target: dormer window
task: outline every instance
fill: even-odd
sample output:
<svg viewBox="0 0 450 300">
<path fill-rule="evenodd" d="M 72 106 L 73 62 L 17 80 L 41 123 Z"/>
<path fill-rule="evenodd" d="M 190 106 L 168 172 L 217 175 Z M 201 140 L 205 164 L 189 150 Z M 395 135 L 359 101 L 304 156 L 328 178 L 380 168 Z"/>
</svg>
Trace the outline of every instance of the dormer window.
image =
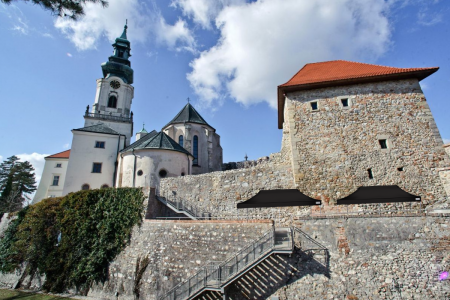
<svg viewBox="0 0 450 300">
<path fill-rule="evenodd" d="M 117 97 L 115 95 L 111 95 L 108 100 L 108 104 L 107 107 L 110 108 L 116 108 L 117 106 Z"/>
</svg>

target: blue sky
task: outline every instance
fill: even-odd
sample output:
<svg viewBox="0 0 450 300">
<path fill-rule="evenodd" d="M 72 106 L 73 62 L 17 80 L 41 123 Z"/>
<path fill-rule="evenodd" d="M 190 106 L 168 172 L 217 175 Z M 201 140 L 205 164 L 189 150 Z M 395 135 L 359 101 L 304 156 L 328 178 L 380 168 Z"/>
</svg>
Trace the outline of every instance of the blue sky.
<svg viewBox="0 0 450 300">
<path fill-rule="evenodd" d="M 307 1 L 287 0 L 244 1 L 240 0 L 174 0 L 168 1 L 110 0 L 108 8 L 87 4 L 85 16 L 76 22 L 59 18 L 37 6 L 19 0 L 10 5 L 0 4 L 0 32 L 2 39 L 0 50 L 0 82 L 3 113 L 0 119 L 0 160 L 15 154 L 28 160 L 36 167 L 39 179 L 43 164 L 43 156 L 69 149 L 72 138 L 71 129 L 82 127 L 85 107 L 94 103 L 96 80 L 102 76 L 100 65 L 112 52 L 111 42 L 121 34 L 126 18 L 129 25 L 128 35 L 132 49 L 131 63 L 135 73 L 135 97 L 132 104 L 135 120 L 135 132 L 140 131 L 143 121 L 147 130 L 158 130 L 174 117 L 185 104 L 188 97 L 207 122 L 214 126 L 221 138 L 225 162 L 243 160 L 246 153 L 251 160 L 280 151 L 282 131 L 277 128 L 276 87 L 290 79 L 305 63 L 341 59 L 398 67 L 441 67 L 438 72 L 424 80 L 421 84 L 444 141 L 450 142 L 450 103 L 447 91 L 450 81 L 450 38 L 449 25 L 450 7 L 445 0 L 314 0 Z"/>
</svg>

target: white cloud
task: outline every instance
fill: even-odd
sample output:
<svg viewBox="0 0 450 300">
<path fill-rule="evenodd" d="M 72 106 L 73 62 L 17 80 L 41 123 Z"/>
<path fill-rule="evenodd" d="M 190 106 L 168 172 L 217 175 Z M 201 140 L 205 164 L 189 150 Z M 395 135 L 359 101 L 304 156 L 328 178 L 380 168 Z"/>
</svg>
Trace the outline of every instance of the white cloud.
<svg viewBox="0 0 450 300">
<path fill-rule="evenodd" d="M 180 19 L 173 25 L 167 24 L 165 20 L 161 16 L 157 25 L 156 35 L 157 39 L 161 44 L 165 44 L 168 48 L 173 50 L 180 51 L 185 50 L 191 52 L 195 52 L 195 40 L 188 27 L 185 21 Z"/>
<path fill-rule="evenodd" d="M 216 26 L 220 31 L 221 37 L 216 45 L 201 53 L 199 57 L 191 62 L 192 72 L 186 76 L 204 104 L 210 105 L 227 95 L 245 105 L 266 101 L 274 108 L 276 104 L 276 86 L 285 82 L 306 63 L 338 59 L 362 61 L 371 61 L 383 54 L 389 46 L 391 30 L 386 15 L 389 10 L 389 2 L 374 0 L 313 0 L 309 1 L 287 0 L 261 0 L 253 3 L 225 7 L 216 18 Z"/>
<path fill-rule="evenodd" d="M 94 49 L 100 38 L 105 35 L 111 42 L 121 34 L 125 23 L 125 19 L 128 19 L 128 27 L 127 38 L 133 42 L 138 42 L 143 43 L 151 36 L 161 43 L 177 50 L 183 49 L 182 45 L 188 49 L 196 45 L 193 43 L 194 39 L 191 34 L 184 21 L 179 20 L 173 25 L 167 24 L 157 8 L 148 9 L 145 4 L 136 0 L 109 0 L 109 6 L 105 8 L 98 4 L 90 3 L 86 3 L 85 10 L 85 15 L 77 21 L 68 19 L 58 18 L 55 22 L 55 27 L 62 31 L 72 42 L 76 46 L 78 50 Z"/>
<path fill-rule="evenodd" d="M 67 56 L 71 58 L 73 55 L 70 53 L 66 53 Z"/>
<path fill-rule="evenodd" d="M 21 17 L 17 17 L 17 18 L 15 21 L 15 25 L 13 25 L 12 30 L 17 31 L 24 35 L 27 35 L 29 31 L 29 27 L 25 20 L 24 21 Z"/>
<path fill-rule="evenodd" d="M 70 148 L 70 144 L 68 143 L 67 143 L 63 145 L 63 149 L 69 149 Z"/>
<path fill-rule="evenodd" d="M 0 12 L 1 14 L 5 14 L 8 18 L 9 19 L 9 23 L 12 25 L 11 30 L 16 31 L 24 35 L 28 35 L 30 29 L 28 23 L 27 19 L 23 13 L 19 8 L 19 7 L 13 4 L 7 5 L 0 3 Z"/>
<path fill-rule="evenodd" d="M 183 15 L 192 18 L 194 22 L 200 25 L 207 30 L 212 28 L 211 24 L 215 19 L 222 9 L 227 6 L 234 5 L 243 4 L 247 1 L 243 0 L 172 0 L 171 6 L 181 9 Z"/>
<path fill-rule="evenodd" d="M 42 174 L 44 167 L 45 162 L 44 158 L 50 154 L 45 154 L 33 153 L 29 154 L 23 153 L 25 154 L 19 154 L 15 156 L 19 157 L 20 161 L 27 161 L 33 166 L 35 170 L 36 186 L 38 186 L 41 179 Z M 30 195 L 31 200 L 32 199 L 34 195 L 34 193 Z"/>
<path fill-rule="evenodd" d="M 428 9 L 422 9 L 418 14 L 418 23 L 421 25 L 427 26 L 431 26 L 442 22 L 443 20 L 443 15 L 440 13 L 432 13 L 427 10 Z"/>
<path fill-rule="evenodd" d="M 43 33 L 42 36 L 48 38 L 52 38 L 53 39 L 54 38 L 53 35 L 52 35 L 49 33 Z"/>
</svg>

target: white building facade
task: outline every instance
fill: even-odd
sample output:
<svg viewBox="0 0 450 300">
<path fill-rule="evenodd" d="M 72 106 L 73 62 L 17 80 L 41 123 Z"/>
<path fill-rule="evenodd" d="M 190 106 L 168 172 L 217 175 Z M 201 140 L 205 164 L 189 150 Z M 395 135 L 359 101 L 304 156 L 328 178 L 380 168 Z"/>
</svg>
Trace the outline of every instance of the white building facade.
<svg viewBox="0 0 450 300">
<path fill-rule="evenodd" d="M 52 197 L 59 197 L 63 195 L 63 190 L 70 153 L 72 151 L 68 150 L 45 157 L 45 163 L 43 171 L 40 182 L 32 203 L 36 203 L 40 201 L 45 198 Z"/>
<path fill-rule="evenodd" d="M 130 55 L 130 42 L 126 39 L 127 27 L 126 24 L 122 35 L 115 40 L 113 54 L 102 66 L 103 78 L 98 79 L 95 100 L 91 109 L 87 106 L 84 116 L 84 127 L 72 130 L 73 136 L 70 155 L 65 158 L 51 156 L 47 158 L 41 182 L 33 202 L 33 204 L 47 197 L 62 196 L 75 191 L 112 187 L 159 187 L 160 178 L 198 174 L 221 170 L 222 160 L 222 149 L 220 145 L 220 137 L 214 130 L 189 103 L 159 132 L 153 131 L 149 133 L 144 129 L 137 133 L 135 142 L 131 143 L 133 132 L 133 114 L 131 107 L 134 95 L 133 78 L 134 73 L 129 60 Z M 62 167 L 54 170 L 54 163 L 61 163 Z M 55 186 L 56 179 L 60 179 Z"/>
</svg>

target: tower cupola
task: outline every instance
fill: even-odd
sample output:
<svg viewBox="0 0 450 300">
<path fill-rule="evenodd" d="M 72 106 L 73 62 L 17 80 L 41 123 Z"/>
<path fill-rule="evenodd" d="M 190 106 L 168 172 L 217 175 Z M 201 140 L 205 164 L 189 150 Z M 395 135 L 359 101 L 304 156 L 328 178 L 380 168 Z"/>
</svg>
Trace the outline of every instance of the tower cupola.
<svg viewBox="0 0 450 300">
<path fill-rule="evenodd" d="M 114 51 L 113 55 L 109 57 L 108 62 L 106 62 L 101 65 L 103 73 L 104 78 L 108 78 L 112 76 L 116 76 L 122 79 L 125 83 L 129 84 L 133 84 L 133 70 L 131 67 L 131 63 L 129 60 L 131 48 L 130 47 L 130 43 L 127 38 L 127 29 L 128 27 L 126 22 L 123 32 L 121 36 L 115 39 L 115 43 L 111 45 L 114 47 Z"/>
</svg>

